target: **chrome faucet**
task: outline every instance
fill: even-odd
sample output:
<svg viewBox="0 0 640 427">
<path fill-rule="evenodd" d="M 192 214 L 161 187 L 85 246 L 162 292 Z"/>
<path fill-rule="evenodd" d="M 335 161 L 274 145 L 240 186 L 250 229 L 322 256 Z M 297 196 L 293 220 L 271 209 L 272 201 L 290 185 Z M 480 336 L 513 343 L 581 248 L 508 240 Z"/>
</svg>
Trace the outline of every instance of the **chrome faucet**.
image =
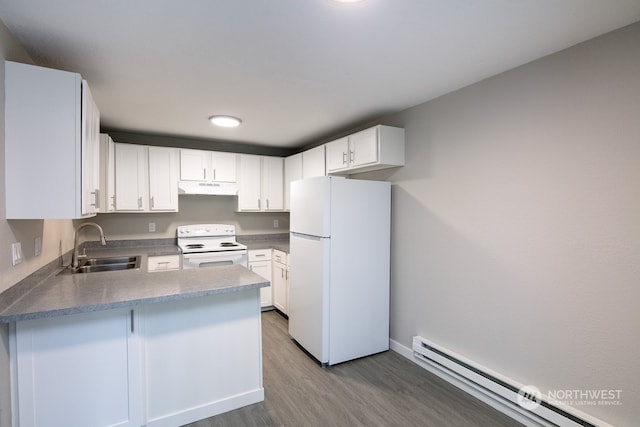
<svg viewBox="0 0 640 427">
<path fill-rule="evenodd" d="M 78 244 L 80 231 L 84 228 L 89 226 L 97 228 L 100 234 L 100 241 L 102 246 L 106 246 L 106 241 L 103 230 L 98 224 L 91 222 L 86 222 L 81 224 L 76 228 L 75 233 L 74 249 L 72 257 L 72 268 L 75 269 L 77 268 L 79 263 Z"/>
</svg>

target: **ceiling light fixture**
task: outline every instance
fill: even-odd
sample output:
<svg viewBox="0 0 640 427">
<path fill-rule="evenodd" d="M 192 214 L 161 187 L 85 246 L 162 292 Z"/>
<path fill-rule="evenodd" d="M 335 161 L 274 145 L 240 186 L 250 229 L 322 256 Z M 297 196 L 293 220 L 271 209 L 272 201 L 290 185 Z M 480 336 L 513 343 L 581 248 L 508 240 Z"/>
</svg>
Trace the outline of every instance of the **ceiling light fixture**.
<svg viewBox="0 0 640 427">
<path fill-rule="evenodd" d="M 216 126 L 225 127 L 235 127 L 239 126 L 242 121 L 238 118 L 232 116 L 224 115 L 214 115 L 209 117 L 210 122 Z"/>
</svg>

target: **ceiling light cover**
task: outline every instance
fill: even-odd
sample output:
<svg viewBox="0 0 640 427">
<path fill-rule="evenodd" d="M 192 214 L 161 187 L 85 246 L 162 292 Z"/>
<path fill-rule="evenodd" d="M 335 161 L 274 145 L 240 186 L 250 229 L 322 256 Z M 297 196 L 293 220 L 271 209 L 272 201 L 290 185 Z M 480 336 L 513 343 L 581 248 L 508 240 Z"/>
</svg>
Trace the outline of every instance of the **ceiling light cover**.
<svg viewBox="0 0 640 427">
<path fill-rule="evenodd" d="M 238 118 L 232 116 L 224 115 L 215 115 L 208 118 L 211 122 L 211 123 L 217 126 L 224 127 L 235 127 L 239 126 L 242 121 Z"/>
</svg>

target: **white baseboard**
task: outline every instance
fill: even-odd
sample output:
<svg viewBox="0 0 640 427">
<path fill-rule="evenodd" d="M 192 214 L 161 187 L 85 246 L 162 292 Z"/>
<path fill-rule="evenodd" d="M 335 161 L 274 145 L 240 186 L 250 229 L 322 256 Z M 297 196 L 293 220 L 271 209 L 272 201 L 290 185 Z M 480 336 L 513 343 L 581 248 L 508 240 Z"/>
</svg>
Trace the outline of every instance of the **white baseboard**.
<svg viewBox="0 0 640 427">
<path fill-rule="evenodd" d="M 513 419 L 527 426 L 534 427 L 551 427 L 553 425 L 540 418 L 532 419 L 530 414 L 521 412 L 518 408 L 514 408 L 509 402 L 497 400 L 494 396 L 488 394 L 469 381 L 461 377 L 456 377 L 445 371 L 435 364 L 415 358 L 412 349 L 403 345 L 396 341 L 390 339 L 390 349 L 396 352 L 407 359 L 476 398 Z"/>
</svg>

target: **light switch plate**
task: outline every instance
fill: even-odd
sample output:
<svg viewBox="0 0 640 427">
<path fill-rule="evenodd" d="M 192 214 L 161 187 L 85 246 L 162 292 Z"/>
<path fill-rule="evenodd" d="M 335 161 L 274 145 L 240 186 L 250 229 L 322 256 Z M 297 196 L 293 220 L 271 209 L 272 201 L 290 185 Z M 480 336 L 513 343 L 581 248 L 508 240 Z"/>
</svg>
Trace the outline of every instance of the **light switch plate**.
<svg viewBox="0 0 640 427">
<path fill-rule="evenodd" d="M 149 222 L 148 225 L 148 231 L 151 233 L 156 232 L 156 223 L 154 222 Z"/>
<path fill-rule="evenodd" d="M 12 244 L 12 265 L 14 266 L 22 262 L 22 250 L 20 241 Z"/>
</svg>

